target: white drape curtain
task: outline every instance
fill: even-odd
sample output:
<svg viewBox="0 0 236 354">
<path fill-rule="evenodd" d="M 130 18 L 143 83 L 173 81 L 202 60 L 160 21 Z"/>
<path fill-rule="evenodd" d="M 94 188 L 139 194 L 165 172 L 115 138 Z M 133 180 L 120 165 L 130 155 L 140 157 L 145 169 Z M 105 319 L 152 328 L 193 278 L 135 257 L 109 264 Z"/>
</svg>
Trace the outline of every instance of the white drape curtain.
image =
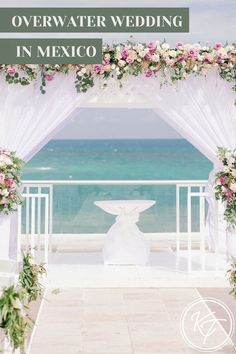
<svg viewBox="0 0 236 354">
<path fill-rule="evenodd" d="M 55 77 L 53 81 L 49 82 L 46 88 L 46 94 L 41 94 L 39 87 L 39 82 L 35 82 L 23 87 L 18 85 L 10 85 L 0 80 L 0 87 L 1 93 L 0 98 L 0 146 L 17 152 L 18 156 L 27 161 L 47 142 L 54 133 L 69 117 L 86 97 L 89 93 L 84 95 L 77 93 L 74 86 L 74 75 L 64 76 L 66 75 L 60 74 Z"/>
<path fill-rule="evenodd" d="M 92 90 L 85 94 L 78 94 L 75 89 L 74 84 L 74 74 L 66 76 L 62 74 L 57 75 L 54 80 L 48 83 L 45 95 L 41 94 L 39 87 L 40 83 L 36 81 L 27 86 L 10 85 L 1 79 L 0 82 L 0 147 L 7 148 L 13 151 L 16 151 L 18 156 L 27 161 L 39 151 L 50 139 L 57 131 L 61 127 L 73 116 L 73 113 L 80 104 L 88 95 L 92 94 Z M 8 258 L 9 248 L 9 224 L 11 224 L 13 238 L 10 249 L 14 248 L 15 241 L 15 220 L 10 221 L 10 217 L 0 216 L 0 259 Z M 10 254 L 15 251 L 10 250 Z"/>
<path fill-rule="evenodd" d="M 106 99 L 111 95 L 115 97 L 123 94 L 122 100 L 132 102 L 129 98 L 136 93 L 146 98 L 151 104 L 155 111 L 184 137 L 188 140 L 208 158 L 216 167 L 217 161 L 216 154 L 217 146 L 236 148 L 236 109 L 234 105 L 235 95 L 230 83 L 220 79 L 217 73 L 213 70 L 205 77 L 191 77 L 174 85 L 161 87 L 158 78 L 132 78 L 120 92 L 116 85 L 116 90 L 108 88 Z M 57 75 L 54 80 L 47 85 L 47 94 L 41 95 L 37 81 L 26 87 L 22 87 L 18 85 L 9 85 L 0 79 L 0 147 L 8 148 L 16 151 L 19 156 L 27 161 L 48 141 L 63 124 L 67 123 L 76 108 L 82 105 L 86 106 L 86 102 L 96 99 L 99 103 L 99 95 L 104 96 L 100 88 L 97 84 L 85 94 L 77 94 L 74 87 L 74 73 L 68 76 Z M 214 180 L 214 173 L 212 173 L 207 187 L 212 196 L 209 200 L 210 210 L 208 221 L 211 229 L 212 222 L 214 215 Z M 0 258 L 2 258 L 2 253 L 6 253 L 5 246 L 1 245 L 1 241 L 9 227 L 5 221 L 1 223 L 0 217 Z M 214 232 L 211 232 L 209 241 L 214 245 Z M 140 106 L 137 98 L 133 103 L 133 107 Z M 115 100 L 113 107 L 118 107 Z"/>
<path fill-rule="evenodd" d="M 156 113 L 164 119 L 171 126 L 190 142 L 210 160 L 214 165 L 214 169 L 210 174 L 207 188 L 207 192 L 212 196 L 208 198 L 209 210 L 207 221 L 209 248 L 215 249 L 215 231 L 214 226 L 215 212 L 214 185 L 215 173 L 219 167 L 216 154 L 218 146 L 232 149 L 236 148 L 236 107 L 234 103 L 236 97 L 231 84 L 220 78 L 213 69 L 206 77 L 191 77 L 184 81 L 179 82 L 176 86 L 164 86 L 160 89 L 158 79 L 143 80 L 139 87 L 143 94 L 151 93 L 150 94 L 156 105 Z M 225 230 L 226 226 L 223 217 L 223 207 L 220 205 L 219 226 L 219 247 L 223 252 L 225 249 Z"/>
</svg>

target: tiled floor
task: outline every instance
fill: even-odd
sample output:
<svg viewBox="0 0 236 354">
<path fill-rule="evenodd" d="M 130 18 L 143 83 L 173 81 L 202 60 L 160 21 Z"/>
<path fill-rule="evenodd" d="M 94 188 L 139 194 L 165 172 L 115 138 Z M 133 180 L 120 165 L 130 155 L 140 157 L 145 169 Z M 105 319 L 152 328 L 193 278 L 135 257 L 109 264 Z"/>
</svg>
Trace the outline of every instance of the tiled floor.
<svg viewBox="0 0 236 354">
<path fill-rule="evenodd" d="M 60 253 L 51 254 L 50 264 L 48 272 L 47 281 L 49 287 L 78 288 L 99 287 L 97 288 L 138 287 L 184 287 L 228 287 L 228 281 L 225 276 L 228 265 L 224 263 L 224 268 L 216 272 L 214 270 L 215 262 L 211 261 L 211 269 L 208 267 L 206 272 L 202 272 L 200 265 L 201 258 L 197 255 L 193 253 L 192 262 L 193 271 L 188 273 L 187 265 L 188 265 L 186 252 L 177 256 L 172 252 L 165 251 L 161 252 L 152 252 L 149 264 L 145 266 L 118 266 L 114 265 L 104 266 L 101 252 Z"/>
<path fill-rule="evenodd" d="M 160 354 L 168 353 L 179 354 L 193 354 L 198 352 L 189 348 L 180 337 L 179 322 L 182 311 L 188 303 L 200 297 L 199 292 L 193 288 L 152 288 L 82 289 L 61 289 L 57 295 L 48 290 L 32 345 L 30 354 Z M 232 344 L 228 344 L 225 348 L 217 352 L 226 354 L 235 353 Z"/>
</svg>

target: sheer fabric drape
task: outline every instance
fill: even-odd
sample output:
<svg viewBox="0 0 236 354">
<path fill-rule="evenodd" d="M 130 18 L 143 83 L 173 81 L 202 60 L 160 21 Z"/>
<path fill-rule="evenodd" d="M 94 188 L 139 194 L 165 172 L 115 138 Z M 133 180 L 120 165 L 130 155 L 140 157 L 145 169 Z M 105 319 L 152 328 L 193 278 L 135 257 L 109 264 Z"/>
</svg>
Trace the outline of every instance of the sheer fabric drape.
<svg viewBox="0 0 236 354">
<path fill-rule="evenodd" d="M 72 117 L 73 113 L 80 104 L 90 94 L 90 90 L 87 94 L 78 94 L 75 89 L 74 84 L 74 74 L 66 76 L 61 74 L 56 76 L 52 82 L 48 83 L 45 95 L 41 94 L 39 88 L 39 84 L 37 81 L 25 87 L 17 85 L 10 85 L 1 79 L 0 84 L 1 95 L 0 96 L 0 147 L 7 148 L 17 152 L 18 156 L 27 161 L 45 145 L 60 127 Z M 6 241 L 9 236 L 9 218 L 0 216 L 0 259 L 7 259 L 9 251 L 9 239 L 7 243 Z M 15 248 L 16 241 L 15 236 L 15 220 L 11 224 L 11 228 L 14 232 L 11 232 L 13 236 L 10 249 Z M 14 253 L 11 249 L 10 253 Z"/>
<path fill-rule="evenodd" d="M 213 162 L 216 169 L 217 167 L 216 146 L 235 148 L 236 142 L 236 107 L 234 106 L 235 94 L 230 84 L 223 80 L 213 70 L 205 77 L 191 77 L 174 85 L 165 85 L 160 88 L 160 80 L 156 78 L 134 78 L 125 84 L 123 90 L 118 88 L 107 91 L 107 95 L 119 96 L 124 95 L 122 99 L 135 107 L 139 106 L 137 99 L 132 100 L 128 99 L 136 93 L 138 97 L 143 96 L 151 107 L 165 120 L 209 159 Z M 63 124 L 67 123 L 76 108 L 86 104 L 92 95 L 92 101 L 96 95 L 97 102 L 99 102 L 99 95 L 104 96 L 101 89 L 97 83 L 93 89 L 89 89 L 86 94 L 77 94 L 74 87 L 74 77 L 73 73 L 68 76 L 58 75 L 47 86 L 47 94 L 41 95 L 37 81 L 26 87 L 15 85 L 10 85 L 1 80 L 0 85 L 1 92 L 0 99 L 0 147 L 8 148 L 16 151 L 19 156 L 27 161 L 48 141 Z M 208 185 L 208 191 L 211 195 L 209 202 L 210 207 L 208 221 L 210 232 L 209 244 L 214 248 L 214 233 L 212 226 L 212 222 L 214 215 L 214 173 L 212 173 Z M 2 256 L 1 238 L 5 233 L 1 227 L 0 219 L 0 260 Z M 114 99 L 114 108 L 120 106 L 120 99 L 118 105 Z M 225 227 L 222 220 L 221 225 L 223 231 Z M 9 227 L 4 224 L 5 230 Z"/>
<path fill-rule="evenodd" d="M 215 241 L 214 222 L 215 214 L 214 185 L 215 173 L 219 168 L 216 154 L 218 146 L 234 149 L 236 146 L 236 118 L 235 93 L 232 89 L 232 85 L 219 77 L 214 70 L 208 73 L 207 77 L 191 77 L 184 81 L 179 82 L 176 86 L 164 86 L 160 89 L 159 84 L 157 79 L 143 80 L 139 87 L 143 94 L 149 92 L 156 105 L 155 111 L 160 116 L 171 126 L 198 149 L 204 155 L 214 164 L 214 169 L 209 177 L 207 192 L 211 195 L 208 199 L 209 207 L 209 212 L 207 221 L 209 248 L 215 249 Z M 225 245 L 225 224 L 223 218 L 223 206 L 220 206 L 219 219 L 219 241 L 221 250 L 224 251 Z"/>
</svg>

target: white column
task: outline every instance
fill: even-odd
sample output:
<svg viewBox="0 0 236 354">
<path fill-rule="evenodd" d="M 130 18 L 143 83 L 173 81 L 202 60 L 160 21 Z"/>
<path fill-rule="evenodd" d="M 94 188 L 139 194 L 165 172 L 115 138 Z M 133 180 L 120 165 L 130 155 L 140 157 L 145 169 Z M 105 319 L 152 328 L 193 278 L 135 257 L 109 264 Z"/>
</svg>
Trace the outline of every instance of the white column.
<svg viewBox="0 0 236 354">
<path fill-rule="evenodd" d="M 10 242 L 11 222 L 11 216 L 9 215 L 0 214 L 0 260 L 8 260 L 9 258 L 9 251 Z"/>
</svg>

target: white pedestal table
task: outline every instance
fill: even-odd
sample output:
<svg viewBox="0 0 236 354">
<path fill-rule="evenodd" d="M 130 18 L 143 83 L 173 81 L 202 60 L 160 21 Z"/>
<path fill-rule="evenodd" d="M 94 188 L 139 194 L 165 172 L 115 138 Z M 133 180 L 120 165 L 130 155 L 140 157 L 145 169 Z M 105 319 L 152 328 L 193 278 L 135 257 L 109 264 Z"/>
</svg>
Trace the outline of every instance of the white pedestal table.
<svg viewBox="0 0 236 354">
<path fill-rule="evenodd" d="M 117 216 L 116 221 L 111 227 L 108 232 L 103 249 L 103 254 L 104 264 L 131 265 L 144 265 L 148 262 L 150 251 L 149 246 L 142 232 L 141 232 L 136 224 L 139 220 L 139 214 L 143 211 L 149 208 L 155 204 L 155 201 L 151 200 L 107 200 L 103 201 L 96 201 L 95 204 L 106 212 Z"/>
</svg>

